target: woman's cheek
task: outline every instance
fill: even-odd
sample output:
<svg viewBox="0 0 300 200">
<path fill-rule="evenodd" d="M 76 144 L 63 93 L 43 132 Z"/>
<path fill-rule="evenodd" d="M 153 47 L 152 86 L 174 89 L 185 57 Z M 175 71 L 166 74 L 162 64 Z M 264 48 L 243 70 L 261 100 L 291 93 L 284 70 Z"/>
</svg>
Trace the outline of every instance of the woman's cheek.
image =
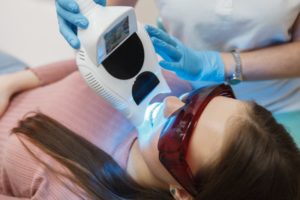
<svg viewBox="0 0 300 200">
<path fill-rule="evenodd" d="M 138 141 L 140 149 L 144 154 L 151 154 L 155 152 L 157 152 L 156 155 L 158 158 L 158 150 L 157 148 L 158 142 L 160 135 L 161 128 L 158 128 L 160 129 L 149 131 L 151 130 L 146 130 L 143 132 L 139 132 Z"/>
<path fill-rule="evenodd" d="M 173 180 L 168 173 L 159 160 L 158 142 L 160 135 L 161 128 L 154 133 L 155 134 L 150 134 L 152 135 L 146 138 L 148 139 L 143 140 L 139 143 L 140 147 L 141 153 L 149 169 L 156 178 L 162 182 L 168 182 L 171 180 Z"/>
<path fill-rule="evenodd" d="M 145 133 L 139 132 L 138 141 L 139 147 L 142 154 L 146 162 L 149 164 L 154 161 L 158 161 L 158 148 L 157 148 L 161 130 L 163 128 L 158 128 L 155 130 L 154 128 L 152 131 L 144 132 Z"/>
</svg>

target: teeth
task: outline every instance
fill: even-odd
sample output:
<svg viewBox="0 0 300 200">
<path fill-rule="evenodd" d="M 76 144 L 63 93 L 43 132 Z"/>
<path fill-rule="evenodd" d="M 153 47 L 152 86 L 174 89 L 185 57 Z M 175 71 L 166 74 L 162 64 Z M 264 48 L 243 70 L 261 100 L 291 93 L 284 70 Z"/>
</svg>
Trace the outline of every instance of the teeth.
<svg viewBox="0 0 300 200">
<path fill-rule="evenodd" d="M 161 105 L 162 104 L 158 104 L 152 109 L 151 116 L 151 123 L 153 127 L 154 125 L 155 119 L 157 118 Z"/>
<path fill-rule="evenodd" d="M 147 108 L 145 114 L 146 112 L 145 116 L 145 120 L 148 120 L 149 121 L 151 126 L 153 127 L 154 123 L 155 119 L 154 121 L 157 112 L 155 112 L 159 106 L 161 104 L 159 103 L 154 103 L 150 105 Z"/>
<path fill-rule="evenodd" d="M 152 116 L 154 109 L 160 104 L 158 103 L 154 103 L 150 105 L 149 105 L 146 110 L 145 115 L 145 120 L 149 121 L 152 125 L 153 122 L 153 116 Z"/>
</svg>

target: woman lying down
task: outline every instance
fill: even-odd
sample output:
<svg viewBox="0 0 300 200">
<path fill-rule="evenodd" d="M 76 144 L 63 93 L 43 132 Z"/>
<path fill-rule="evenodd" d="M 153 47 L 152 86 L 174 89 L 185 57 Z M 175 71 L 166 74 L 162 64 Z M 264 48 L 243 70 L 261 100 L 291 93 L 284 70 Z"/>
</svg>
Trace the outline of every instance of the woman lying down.
<svg viewBox="0 0 300 200">
<path fill-rule="evenodd" d="M 175 97 L 192 90 L 190 86 L 170 73 L 164 74 L 174 93 L 155 105 L 138 131 L 119 113 L 91 90 L 85 83 L 76 69 L 74 61 L 67 61 L 30 69 L 0 76 L 0 111 L 1 115 L 0 122 L 0 200 L 32 199 L 37 200 L 53 199 L 57 200 L 98 199 L 111 200 L 140 199 L 151 200 L 184 199 L 217 200 L 300 200 L 300 159 L 299 150 L 285 129 L 275 121 L 270 112 L 255 103 L 236 100 L 230 86 L 218 85 L 195 90 L 181 98 Z"/>
</svg>

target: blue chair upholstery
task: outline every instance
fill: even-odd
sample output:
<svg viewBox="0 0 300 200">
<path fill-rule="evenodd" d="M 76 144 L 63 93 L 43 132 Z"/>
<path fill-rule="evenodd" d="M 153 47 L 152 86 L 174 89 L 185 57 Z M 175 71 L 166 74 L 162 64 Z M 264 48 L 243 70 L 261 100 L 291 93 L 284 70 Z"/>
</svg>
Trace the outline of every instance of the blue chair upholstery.
<svg viewBox="0 0 300 200">
<path fill-rule="evenodd" d="M 283 113 L 274 115 L 278 122 L 282 123 L 287 129 L 291 135 L 294 139 L 294 140 L 297 144 L 300 149 L 300 111 L 294 111 L 296 112 Z"/>
<path fill-rule="evenodd" d="M 25 63 L 14 57 L 6 53 L 0 51 L 0 74 L 4 74 L 13 72 L 17 71 L 22 70 L 27 66 Z"/>
</svg>

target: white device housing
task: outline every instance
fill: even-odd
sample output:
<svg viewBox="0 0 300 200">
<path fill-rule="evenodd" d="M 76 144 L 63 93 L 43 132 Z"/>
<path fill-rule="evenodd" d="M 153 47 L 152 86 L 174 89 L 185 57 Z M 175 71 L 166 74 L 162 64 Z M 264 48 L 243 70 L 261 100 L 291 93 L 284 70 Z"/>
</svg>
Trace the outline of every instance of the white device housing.
<svg viewBox="0 0 300 200">
<path fill-rule="evenodd" d="M 110 7 L 103 7 L 95 4 L 93 0 L 77 0 L 80 7 L 81 11 L 89 21 L 89 26 L 86 30 L 78 29 L 78 36 L 81 42 L 81 46 L 77 53 L 76 61 L 79 69 L 85 80 L 92 89 L 110 103 L 121 112 L 137 127 L 143 122 L 146 108 L 150 102 L 157 94 L 171 92 L 161 72 L 156 54 L 151 41 L 147 33 L 142 25 L 137 23 L 136 15 L 133 8 L 129 7 L 114 6 Z"/>
</svg>

